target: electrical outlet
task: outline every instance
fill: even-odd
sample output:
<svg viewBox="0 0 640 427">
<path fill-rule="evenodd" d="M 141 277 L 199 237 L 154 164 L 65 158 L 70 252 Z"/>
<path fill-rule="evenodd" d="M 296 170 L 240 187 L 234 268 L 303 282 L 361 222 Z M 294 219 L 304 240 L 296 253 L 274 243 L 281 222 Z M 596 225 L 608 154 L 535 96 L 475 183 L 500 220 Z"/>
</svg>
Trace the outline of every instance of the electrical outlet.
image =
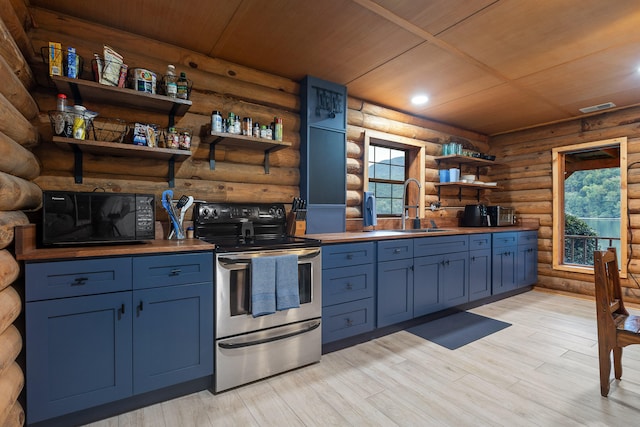
<svg viewBox="0 0 640 427">
<path fill-rule="evenodd" d="M 430 203 L 430 207 L 431 211 L 435 211 L 441 207 L 441 205 L 439 201 L 437 202 L 432 202 Z"/>
</svg>

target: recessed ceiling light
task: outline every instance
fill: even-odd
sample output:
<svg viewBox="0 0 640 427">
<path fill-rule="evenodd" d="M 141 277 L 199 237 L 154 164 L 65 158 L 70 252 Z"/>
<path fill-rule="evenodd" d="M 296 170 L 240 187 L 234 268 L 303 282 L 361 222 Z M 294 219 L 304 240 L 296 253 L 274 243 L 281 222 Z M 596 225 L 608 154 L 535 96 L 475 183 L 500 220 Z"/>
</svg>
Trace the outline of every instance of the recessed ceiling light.
<svg viewBox="0 0 640 427">
<path fill-rule="evenodd" d="M 598 111 L 613 108 L 617 106 L 612 102 L 607 102 L 600 104 L 596 105 L 582 108 L 579 109 L 580 112 L 585 113 L 589 113 Z"/>
<path fill-rule="evenodd" d="M 427 95 L 421 94 L 413 97 L 412 96 L 411 102 L 415 105 L 421 105 L 425 104 L 429 101 L 429 97 Z"/>
</svg>

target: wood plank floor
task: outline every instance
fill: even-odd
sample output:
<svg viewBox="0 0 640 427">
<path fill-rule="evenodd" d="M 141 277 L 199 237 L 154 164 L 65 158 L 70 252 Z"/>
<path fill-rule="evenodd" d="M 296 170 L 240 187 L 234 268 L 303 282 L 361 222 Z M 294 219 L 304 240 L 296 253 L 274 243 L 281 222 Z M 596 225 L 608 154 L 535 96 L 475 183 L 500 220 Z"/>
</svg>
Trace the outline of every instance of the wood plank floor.
<svg viewBox="0 0 640 427">
<path fill-rule="evenodd" d="M 466 426 L 600 426 L 636 425 L 640 424 L 640 346 L 629 346 L 623 352 L 623 381 L 613 381 L 608 399 L 600 397 L 594 301 L 537 291 L 532 291 L 470 310 L 475 313 L 511 323 L 510 327 L 455 350 L 449 350 L 403 331 L 323 356 L 319 363 L 217 395 L 204 391 L 91 424 L 91 427 L 139 426 L 159 427 L 188 426 L 420 426 L 443 425 Z"/>
</svg>

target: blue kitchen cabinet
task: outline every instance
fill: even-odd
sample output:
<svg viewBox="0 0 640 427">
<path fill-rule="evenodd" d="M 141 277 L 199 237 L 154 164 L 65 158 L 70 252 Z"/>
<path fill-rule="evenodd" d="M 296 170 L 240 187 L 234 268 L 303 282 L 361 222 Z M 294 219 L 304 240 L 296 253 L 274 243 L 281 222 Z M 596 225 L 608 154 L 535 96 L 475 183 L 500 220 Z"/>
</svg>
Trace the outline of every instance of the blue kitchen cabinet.
<svg viewBox="0 0 640 427">
<path fill-rule="evenodd" d="M 383 327 L 413 318 L 414 282 L 413 239 L 399 239 L 397 240 L 381 241 L 377 243 L 377 254 L 378 258 L 377 271 L 377 327 Z"/>
<path fill-rule="evenodd" d="M 353 243 L 323 246 L 322 299 L 323 304 L 322 313 L 322 340 L 324 344 L 374 330 L 375 325 L 374 294 L 375 284 L 375 245 L 373 242 Z"/>
<path fill-rule="evenodd" d="M 138 257 L 115 257 L 27 263 L 25 269 L 26 302 L 25 307 L 26 329 L 26 362 L 27 420 L 30 424 L 116 401 L 135 395 L 211 375 L 213 371 L 213 256 L 211 252 L 200 252 Z"/>
<path fill-rule="evenodd" d="M 132 392 L 132 313 L 130 292 L 115 292 L 115 293 L 30 302 L 26 302 L 26 364 L 27 420 L 29 424 L 128 397 Z M 27 276 L 27 286 L 31 285 Z"/>
<path fill-rule="evenodd" d="M 469 301 L 474 301 L 491 295 L 491 284 L 492 254 L 491 250 L 492 244 L 492 237 L 490 233 L 470 235 L 469 258 Z"/>
<path fill-rule="evenodd" d="M 414 239 L 414 263 L 415 269 L 414 292 L 414 317 L 431 313 L 441 309 L 461 304 L 469 301 L 469 237 L 465 235 L 427 237 Z"/>
<path fill-rule="evenodd" d="M 300 91 L 301 98 L 300 155 L 300 196 L 307 201 L 306 226 L 306 233 L 344 232 L 346 228 L 346 144 L 347 91 L 345 86 L 310 76 L 302 79 Z"/>
<path fill-rule="evenodd" d="M 133 291 L 133 362 L 134 366 L 133 393 L 138 394 L 213 374 L 213 288 L 211 282 L 183 285 Z"/>
<path fill-rule="evenodd" d="M 502 232 L 493 234 L 492 249 L 492 295 L 503 293 L 516 289 L 517 285 L 517 275 L 516 271 L 517 265 L 517 232 Z"/>
<path fill-rule="evenodd" d="M 537 268 L 538 260 L 537 231 L 524 231 L 518 233 L 517 260 L 517 286 L 520 287 L 532 285 L 537 282 Z"/>
</svg>

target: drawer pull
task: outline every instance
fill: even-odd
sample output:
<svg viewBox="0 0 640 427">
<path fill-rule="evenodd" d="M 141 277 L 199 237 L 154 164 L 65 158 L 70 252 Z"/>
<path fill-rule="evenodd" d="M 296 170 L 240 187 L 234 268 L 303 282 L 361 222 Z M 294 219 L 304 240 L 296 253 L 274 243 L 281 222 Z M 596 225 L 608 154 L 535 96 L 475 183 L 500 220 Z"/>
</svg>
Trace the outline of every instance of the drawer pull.
<svg viewBox="0 0 640 427">
<path fill-rule="evenodd" d="M 347 318 L 346 320 L 345 318 L 346 324 L 346 326 L 349 327 L 353 326 L 353 320 L 349 318 Z"/>
<path fill-rule="evenodd" d="M 170 271 L 169 276 L 178 276 L 181 272 L 181 270 L 179 269 L 174 269 Z"/>
<path fill-rule="evenodd" d="M 351 260 L 353 259 L 353 254 L 350 253 L 346 255 L 346 259 Z"/>
<path fill-rule="evenodd" d="M 349 282 L 348 282 L 345 287 L 347 290 L 351 290 L 353 289 L 353 285 Z"/>
<path fill-rule="evenodd" d="M 76 277 L 72 283 L 71 282 L 71 286 L 81 286 L 86 285 L 86 283 L 89 279 L 86 277 Z"/>
<path fill-rule="evenodd" d="M 395 248 L 393 251 L 394 254 L 398 254 L 402 251 L 398 248 Z"/>
</svg>

